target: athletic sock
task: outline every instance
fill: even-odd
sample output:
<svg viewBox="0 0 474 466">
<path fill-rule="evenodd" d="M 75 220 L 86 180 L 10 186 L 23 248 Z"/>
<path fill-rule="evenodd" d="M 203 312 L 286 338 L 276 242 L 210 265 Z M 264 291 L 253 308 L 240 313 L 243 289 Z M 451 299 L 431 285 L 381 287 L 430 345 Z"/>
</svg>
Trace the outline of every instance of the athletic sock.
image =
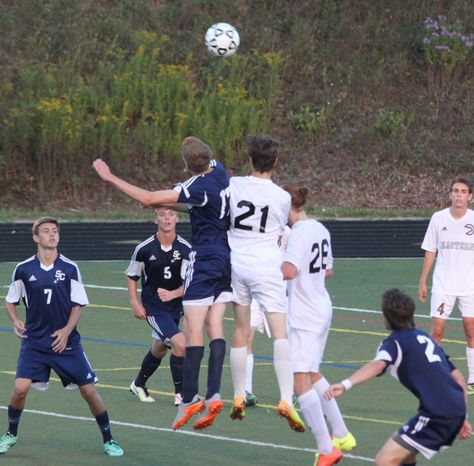
<svg viewBox="0 0 474 466">
<path fill-rule="evenodd" d="M 290 353 L 290 349 L 288 339 L 278 339 L 273 341 L 273 350 L 274 368 L 280 389 L 281 399 L 287 402 L 291 406 L 293 406 L 292 395 L 293 397 L 293 376 Z"/>
<path fill-rule="evenodd" d="M 144 358 L 141 365 L 141 369 L 135 379 L 135 385 L 139 387 L 145 387 L 148 379 L 157 370 L 161 363 L 161 359 L 156 358 L 150 350 Z"/>
<path fill-rule="evenodd" d="M 239 396 L 245 397 L 246 370 L 247 362 L 247 346 L 240 347 L 232 347 L 230 351 L 230 363 L 232 380 L 234 391 L 234 397 Z"/>
<path fill-rule="evenodd" d="M 13 408 L 10 404 L 8 407 L 8 432 L 13 435 L 17 437 L 18 427 L 18 426 L 23 409 L 19 409 Z"/>
<path fill-rule="evenodd" d="M 191 346 L 186 348 L 183 369 L 183 388 L 182 395 L 184 404 L 192 401 L 193 397 L 198 394 L 199 388 L 199 375 L 201 363 L 204 352 L 204 346 Z"/>
<path fill-rule="evenodd" d="M 468 372 L 468 376 L 467 383 L 472 384 L 470 383 L 474 383 L 474 348 L 466 347 L 466 353 Z"/>
<path fill-rule="evenodd" d="M 327 419 L 330 425 L 334 436 L 340 438 L 345 437 L 349 432 L 346 426 L 338 405 L 335 399 L 327 400 L 323 396 L 324 394 L 330 386 L 327 380 L 323 376 L 320 380 L 313 384 L 313 388 L 319 396 L 323 412 Z"/>
<path fill-rule="evenodd" d="M 103 412 L 98 414 L 95 418 L 100 430 L 102 434 L 104 443 L 110 441 L 112 438 L 110 426 L 109 417 L 107 411 L 103 411 Z"/>
<path fill-rule="evenodd" d="M 247 354 L 246 375 L 246 381 L 245 386 L 246 386 L 245 390 L 249 393 L 253 393 L 253 372 L 254 360 L 254 356 L 251 352 L 251 354 Z"/>
<path fill-rule="evenodd" d="M 209 346 L 210 349 L 208 363 L 208 375 L 206 399 L 211 398 L 215 394 L 220 392 L 222 373 L 226 349 L 226 341 L 220 338 L 210 341 Z"/>
<path fill-rule="evenodd" d="M 182 393 L 183 387 L 183 375 L 184 361 L 184 357 L 179 357 L 171 353 L 170 358 L 170 369 L 172 376 L 173 383 L 174 385 L 175 393 Z"/>
<path fill-rule="evenodd" d="M 297 398 L 302 414 L 314 437 L 320 453 L 326 455 L 331 453 L 333 446 L 327 426 L 324 417 L 319 397 L 315 391 L 312 389 Z"/>
</svg>

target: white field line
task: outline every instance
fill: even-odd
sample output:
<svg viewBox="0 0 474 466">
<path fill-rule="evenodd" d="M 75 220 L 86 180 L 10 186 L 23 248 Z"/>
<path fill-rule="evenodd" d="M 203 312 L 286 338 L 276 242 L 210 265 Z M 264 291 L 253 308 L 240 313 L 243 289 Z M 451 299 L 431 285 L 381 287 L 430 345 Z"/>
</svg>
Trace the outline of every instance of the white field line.
<svg viewBox="0 0 474 466">
<path fill-rule="evenodd" d="M 163 432 L 200 437 L 213 440 L 245 444 L 259 447 L 308 452 L 315 453 L 315 449 L 290 446 L 236 438 L 199 433 L 190 431 L 174 431 L 170 428 L 165 428 L 134 423 L 110 420 L 110 424 L 129 428 Z M 95 422 L 94 418 L 88 417 L 67 415 L 65 414 L 37 410 L 25 409 L 24 412 L 40 415 L 80 421 L 91 421 Z M 374 462 L 374 459 L 366 457 L 348 454 L 344 454 L 345 457 L 367 462 Z M 0 409 L 8 410 L 7 406 L 0 406 Z"/>
</svg>

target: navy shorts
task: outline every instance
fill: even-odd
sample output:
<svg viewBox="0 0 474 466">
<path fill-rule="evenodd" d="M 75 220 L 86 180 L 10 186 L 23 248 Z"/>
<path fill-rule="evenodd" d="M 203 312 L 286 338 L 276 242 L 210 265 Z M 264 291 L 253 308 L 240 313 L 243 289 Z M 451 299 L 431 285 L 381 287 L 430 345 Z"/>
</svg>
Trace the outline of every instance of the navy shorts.
<svg viewBox="0 0 474 466">
<path fill-rule="evenodd" d="M 61 353 L 57 353 L 49 348 L 36 347 L 23 340 L 20 351 L 17 363 L 16 378 L 22 378 L 29 379 L 35 382 L 47 383 L 49 381 L 51 369 L 58 375 L 64 387 L 74 384 L 79 386 L 96 383 L 98 380 L 93 370 L 81 345 L 65 350 Z"/>
<path fill-rule="evenodd" d="M 438 452 L 452 445 L 464 423 L 465 416 L 430 418 L 419 413 L 415 417 L 411 419 L 394 434 L 393 439 L 402 446 L 410 451 L 416 452 L 420 452 L 425 458 L 430 459 Z"/>
<path fill-rule="evenodd" d="M 171 349 L 170 339 L 175 335 L 181 332 L 179 325 L 179 318 L 174 320 L 170 314 L 161 314 L 154 316 L 147 316 L 147 322 L 153 328 L 152 337 L 155 339 L 161 340 L 164 343 Z"/>
<path fill-rule="evenodd" d="M 223 293 L 232 293 L 231 280 L 231 273 L 230 254 L 227 250 L 217 254 L 204 253 L 197 251 L 193 251 L 190 255 L 190 261 L 187 268 L 186 273 L 183 302 L 198 302 L 206 299 L 211 298 L 211 302 L 206 303 L 211 304 Z"/>
</svg>

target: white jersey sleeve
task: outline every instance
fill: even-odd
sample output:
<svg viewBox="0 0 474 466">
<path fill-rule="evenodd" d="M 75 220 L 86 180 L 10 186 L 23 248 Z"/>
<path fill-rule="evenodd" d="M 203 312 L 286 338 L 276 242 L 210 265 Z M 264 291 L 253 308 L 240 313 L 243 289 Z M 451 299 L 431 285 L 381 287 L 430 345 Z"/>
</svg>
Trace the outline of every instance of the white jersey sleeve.
<svg viewBox="0 0 474 466">
<path fill-rule="evenodd" d="M 25 289 L 24 284 L 22 280 L 17 280 L 13 282 L 12 282 L 10 286 L 6 297 L 6 301 L 9 303 L 13 304 L 17 304 L 20 302 L 21 298 L 25 296 Z"/>
</svg>

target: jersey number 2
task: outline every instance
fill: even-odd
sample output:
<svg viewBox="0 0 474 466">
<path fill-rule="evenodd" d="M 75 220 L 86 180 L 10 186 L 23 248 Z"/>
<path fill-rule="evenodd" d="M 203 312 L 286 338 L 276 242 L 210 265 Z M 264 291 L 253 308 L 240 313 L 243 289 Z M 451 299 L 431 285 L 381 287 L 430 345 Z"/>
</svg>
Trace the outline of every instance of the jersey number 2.
<svg viewBox="0 0 474 466">
<path fill-rule="evenodd" d="M 431 339 L 423 335 L 419 335 L 418 334 L 417 339 L 420 344 L 426 344 L 425 354 L 429 362 L 437 362 L 441 361 L 441 359 L 439 355 L 434 354 L 435 346 Z"/>
<path fill-rule="evenodd" d="M 326 259 L 328 255 L 329 249 L 329 242 L 324 238 L 321 243 L 313 243 L 311 251 L 312 253 L 316 252 L 314 258 L 310 261 L 309 266 L 309 273 L 318 273 L 322 270 L 325 270 L 327 267 Z"/>
</svg>

